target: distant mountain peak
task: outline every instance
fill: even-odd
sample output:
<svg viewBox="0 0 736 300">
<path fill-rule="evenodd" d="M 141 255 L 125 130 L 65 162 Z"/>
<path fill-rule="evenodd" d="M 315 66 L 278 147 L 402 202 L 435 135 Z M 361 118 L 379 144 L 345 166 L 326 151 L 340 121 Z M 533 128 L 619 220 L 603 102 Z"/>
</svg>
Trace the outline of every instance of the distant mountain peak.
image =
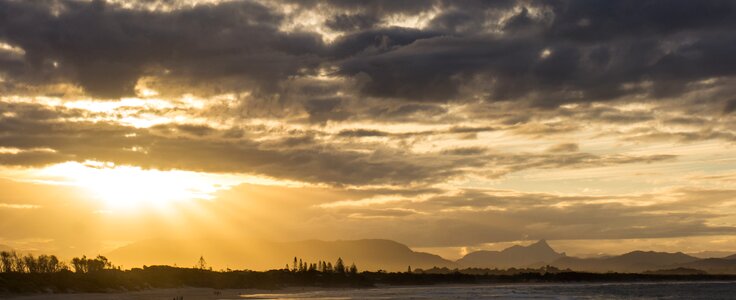
<svg viewBox="0 0 736 300">
<path fill-rule="evenodd" d="M 545 239 L 542 239 L 526 246 L 516 245 L 510 247 L 501 251 L 504 252 L 514 252 L 516 251 L 531 252 L 539 254 L 550 254 L 554 255 L 559 254 L 549 245 Z"/>
<path fill-rule="evenodd" d="M 457 262 L 462 266 L 475 267 L 498 267 L 502 268 L 515 267 L 523 267 L 542 264 L 551 262 L 566 255 L 557 252 L 549 246 L 546 240 L 543 239 L 527 246 L 515 245 L 507 248 L 501 251 L 479 251 L 468 254 Z"/>
<path fill-rule="evenodd" d="M 545 239 L 540 239 L 540 240 L 526 247 L 543 248 L 547 248 L 552 249 Z"/>
</svg>

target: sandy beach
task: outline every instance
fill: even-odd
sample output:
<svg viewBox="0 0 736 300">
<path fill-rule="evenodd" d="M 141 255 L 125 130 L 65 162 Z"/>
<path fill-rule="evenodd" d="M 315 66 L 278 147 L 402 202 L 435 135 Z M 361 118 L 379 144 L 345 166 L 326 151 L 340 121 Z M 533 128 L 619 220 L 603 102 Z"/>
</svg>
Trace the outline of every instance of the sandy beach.
<svg viewBox="0 0 736 300">
<path fill-rule="evenodd" d="M 291 287 L 275 290 L 251 289 L 227 289 L 193 288 L 188 287 L 184 288 L 160 289 L 153 289 L 140 291 L 124 292 L 98 293 L 30 294 L 0 294 L 0 299 L 37 300 L 43 300 L 47 299 L 56 300 L 147 300 L 171 300 L 178 296 L 183 296 L 185 300 L 203 300 L 226 299 L 260 299 L 278 297 L 287 294 L 294 294 L 318 291 L 323 291 L 346 290 L 338 288 L 300 287 Z"/>
<path fill-rule="evenodd" d="M 58 294 L 41 294 L 19 295 L 0 295 L 0 299 L 45 300 L 45 299 L 64 300 L 144 300 L 142 299 L 150 300 L 171 300 L 178 296 L 183 296 L 185 300 L 200 300 L 223 299 L 239 299 L 241 294 L 251 294 L 256 293 L 252 290 L 240 289 L 218 290 L 206 288 L 175 288 L 173 289 L 154 289 L 141 291 L 117 293 L 80 293 Z"/>
</svg>

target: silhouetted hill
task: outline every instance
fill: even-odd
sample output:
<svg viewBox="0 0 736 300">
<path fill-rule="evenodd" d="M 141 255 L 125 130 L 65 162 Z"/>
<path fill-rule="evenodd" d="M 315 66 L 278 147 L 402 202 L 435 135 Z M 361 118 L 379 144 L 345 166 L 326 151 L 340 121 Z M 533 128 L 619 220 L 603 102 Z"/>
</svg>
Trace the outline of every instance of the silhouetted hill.
<svg viewBox="0 0 736 300">
<path fill-rule="evenodd" d="M 558 253 L 548 245 L 545 240 L 541 240 L 528 246 L 522 246 L 516 245 L 500 251 L 478 251 L 470 253 L 457 261 L 458 265 L 463 267 L 490 268 L 501 268 L 522 267 L 543 265 L 554 261 L 565 256 L 563 253 Z"/>
<path fill-rule="evenodd" d="M 688 268 L 684 268 L 680 267 L 681 268 L 670 269 L 651 271 L 644 272 L 644 274 L 661 275 L 703 275 L 707 274 L 707 272 L 697 269 Z"/>
<path fill-rule="evenodd" d="M 287 263 L 291 266 L 295 255 L 309 263 L 314 263 L 320 260 L 334 263 L 339 256 L 348 264 L 354 263 L 362 270 L 372 270 L 405 271 L 409 265 L 415 269 L 445 268 L 449 271 L 455 268 L 537 268 L 548 264 L 558 268 L 584 272 L 621 272 L 630 273 L 653 272 L 675 273 L 680 271 L 699 270 L 714 274 L 736 274 L 736 255 L 723 258 L 700 259 L 680 252 L 672 253 L 645 251 L 634 251 L 622 255 L 587 258 L 570 257 L 555 251 L 543 240 L 527 246 L 516 245 L 500 251 L 478 251 L 469 254 L 454 263 L 436 255 L 414 251 L 405 245 L 391 240 L 375 239 L 335 241 L 308 240 L 296 242 L 273 242 L 261 240 L 203 240 L 193 241 L 156 239 L 134 243 L 106 254 L 112 262 L 125 268 L 137 267 L 145 265 L 168 265 L 186 267 L 193 267 L 200 256 L 204 256 L 208 264 L 215 269 L 240 269 L 263 270 L 284 268 Z"/>
<path fill-rule="evenodd" d="M 736 254 L 735 254 L 728 256 L 722 258 L 725 259 L 732 260 L 736 260 Z"/>
<path fill-rule="evenodd" d="M 699 258 L 703 259 L 710 258 L 725 258 L 729 256 L 734 256 L 732 257 L 736 258 L 736 254 L 734 252 L 730 251 L 700 251 L 702 252 L 688 253 L 687 252 L 688 255 Z"/>
<path fill-rule="evenodd" d="M 325 241 L 313 240 L 279 243 L 260 240 L 243 241 L 217 240 L 186 241 L 178 240 L 160 240 L 156 239 L 134 243 L 110 252 L 107 256 L 115 263 L 128 267 L 147 265 L 175 265 L 187 267 L 193 266 L 201 255 L 205 260 L 216 269 L 223 268 L 262 270 L 284 268 L 286 264 L 291 264 L 295 256 L 313 264 L 320 260 L 334 263 L 339 256 L 348 264 L 354 263 L 362 270 L 376 270 L 405 271 L 409 265 L 413 268 L 449 267 L 454 268 L 455 264 L 436 255 L 414 251 L 405 245 L 389 240 L 373 239 L 338 241 Z"/>
<path fill-rule="evenodd" d="M 695 261 L 678 265 L 678 267 L 687 268 L 691 268 L 705 271 L 711 274 L 736 274 L 736 259 L 712 258 L 702 259 Z"/>
<path fill-rule="evenodd" d="M 603 272 L 640 272 L 665 269 L 673 266 L 686 264 L 700 260 L 699 259 L 680 252 L 676 253 L 671 253 L 647 251 L 634 251 L 622 255 L 603 258 L 592 258 L 586 259 L 571 257 L 563 257 L 553 262 L 552 265 L 559 268 L 567 268 L 578 271 Z"/>
</svg>

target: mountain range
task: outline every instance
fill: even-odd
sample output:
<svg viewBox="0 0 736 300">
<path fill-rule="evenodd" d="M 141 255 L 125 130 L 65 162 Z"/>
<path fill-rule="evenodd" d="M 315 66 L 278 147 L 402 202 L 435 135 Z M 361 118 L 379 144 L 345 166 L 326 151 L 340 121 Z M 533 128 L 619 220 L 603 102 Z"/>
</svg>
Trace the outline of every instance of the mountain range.
<svg viewBox="0 0 736 300">
<path fill-rule="evenodd" d="M 528 246 L 515 245 L 500 251 L 480 251 L 472 252 L 457 260 L 457 264 L 462 268 L 472 267 L 479 268 L 499 268 L 504 269 L 514 267 L 528 267 L 548 264 L 561 258 L 566 256 L 564 253 L 558 253 L 547 244 L 546 240 L 541 240 Z"/>
<path fill-rule="evenodd" d="M 283 268 L 287 263 L 293 267 L 294 256 L 309 263 L 316 263 L 320 261 L 334 262 L 341 257 L 346 264 L 354 263 L 362 270 L 406 271 L 408 267 L 419 268 L 443 267 L 454 268 L 456 264 L 437 255 L 414 251 L 405 245 L 394 241 L 382 239 L 370 239 L 341 241 L 330 241 L 310 240 L 294 242 L 275 242 L 259 240 L 245 241 L 221 240 L 202 240 L 198 241 L 164 240 L 155 239 L 134 243 L 105 254 L 114 262 L 121 263 L 126 266 L 159 265 L 163 264 L 189 267 L 194 265 L 201 255 L 214 268 L 224 268 L 261 270 Z"/>
<path fill-rule="evenodd" d="M 603 272 L 640 272 L 656 270 L 695 262 L 699 259 L 680 252 L 676 253 L 657 252 L 649 251 L 635 251 L 615 256 L 593 258 L 586 258 L 566 257 L 550 262 L 550 265 L 560 268 L 580 271 Z"/>
<path fill-rule="evenodd" d="M 620 255 L 585 258 L 574 257 L 555 251 L 544 239 L 526 246 L 516 245 L 500 251 L 478 251 L 469 253 L 456 261 L 447 260 L 437 255 L 415 251 L 403 244 L 391 240 L 379 239 L 345 240 L 331 241 L 309 240 L 293 242 L 276 242 L 260 240 L 197 240 L 153 239 L 133 243 L 104 254 L 113 262 L 125 268 L 147 265 L 169 265 L 193 267 L 201 255 L 214 269 L 242 269 L 263 270 L 293 266 L 294 256 L 310 264 L 320 261 L 334 262 L 339 257 L 347 264 L 355 263 L 361 270 L 405 271 L 410 267 L 414 269 L 447 268 L 451 269 L 480 268 L 497 269 L 520 268 L 537 268 L 548 265 L 563 269 L 594 272 L 643 272 L 665 270 L 697 270 L 720 274 L 736 274 L 736 255 L 702 258 L 679 252 L 675 253 L 644 251 L 634 251 Z"/>
<path fill-rule="evenodd" d="M 680 252 L 674 253 L 647 251 L 634 251 L 619 255 L 590 258 L 581 258 L 568 256 L 563 253 L 559 253 L 549 246 L 546 241 L 542 240 L 527 246 L 516 245 L 500 251 L 478 251 L 470 253 L 457 261 L 458 265 L 462 268 L 474 267 L 478 268 L 494 268 L 505 269 L 513 267 L 518 268 L 536 268 L 547 265 L 553 266 L 562 269 L 569 269 L 577 271 L 600 272 L 618 272 L 639 273 L 662 270 L 671 270 L 677 272 L 690 269 L 703 271 L 716 274 L 736 274 L 736 254 L 719 258 L 700 258 Z"/>
</svg>

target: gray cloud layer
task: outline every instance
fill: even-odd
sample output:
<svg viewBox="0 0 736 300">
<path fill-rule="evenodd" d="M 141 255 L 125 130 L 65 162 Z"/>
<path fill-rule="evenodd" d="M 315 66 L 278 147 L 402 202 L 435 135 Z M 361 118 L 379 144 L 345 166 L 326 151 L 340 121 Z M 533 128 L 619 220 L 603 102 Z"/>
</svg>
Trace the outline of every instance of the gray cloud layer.
<svg viewBox="0 0 736 300">
<path fill-rule="evenodd" d="M 1 70 L 8 75 L 10 84 L 41 84 L 53 80 L 81 85 L 91 95 L 106 97 L 131 95 L 137 78 L 151 75 L 172 85 L 183 82 L 218 91 L 255 89 L 278 94 L 278 83 L 294 76 L 317 73 L 319 68 L 335 68 L 338 75 L 350 78 L 361 78 L 360 93 L 364 96 L 421 101 L 447 101 L 462 98 L 469 81 L 480 80 L 485 84 L 473 87 L 473 93 L 482 93 L 488 101 L 527 99 L 540 106 L 553 107 L 561 103 L 606 100 L 637 94 L 663 97 L 686 91 L 689 83 L 714 77 L 733 76 L 736 69 L 735 46 L 736 4 L 732 1 L 532 1 L 525 2 L 441 1 L 295 2 L 301 11 L 327 7 L 326 26 L 345 33 L 332 43 L 323 43 L 318 34 L 305 31 L 286 32 L 278 28 L 290 19 L 281 12 L 254 2 L 227 2 L 183 8 L 171 11 L 126 9 L 102 2 L 53 1 L 33 2 L 8 0 L 0 2 L 0 39 L 25 51 L 22 57 L 0 59 Z M 434 9 L 438 12 L 424 29 L 385 27 L 386 17 L 399 14 L 414 14 Z M 723 111 L 731 112 L 729 101 Z"/>
<path fill-rule="evenodd" d="M 0 102 L 0 107 L 16 113 L 11 117 L 0 117 L 0 147 L 15 148 L 25 151 L 14 154 L 0 154 L 0 162 L 7 165 L 43 165 L 71 160 L 82 162 L 86 160 L 105 161 L 161 169 L 179 169 L 214 172 L 252 173 L 307 182 L 343 185 L 388 184 L 392 185 L 437 183 L 464 174 L 494 170 L 490 176 L 495 177 L 526 169 L 581 168 L 633 163 L 648 163 L 674 159 L 674 155 L 598 155 L 577 152 L 557 153 L 518 153 L 490 152 L 482 148 L 458 148 L 439 153 L 420 154 L 384 146 L 369 152 L 342 149 L 341 144 L 320 142 L 309 132 L 281 133 L 278 138 L 267 141 L 256 141 L 262 133 L 253 128 L 232 128 L 228 130 L 218 130 L 207 126 L 179 125 L 162 125 L 141 129 L 105 122 L 70 122 L 59 118 L 77 116 L 83 113 L 76 110 L 50 110 L 39 105 L 23 104 L 4 104 Z M 448 133 L 482 130 L 486 128 L 451 128 Z M 347 132 L 347 136 L 381 134 L 377 132 L 359 131 Z M 54 152 L 36 150 L 53 148 Z M 339 132 L 337 136 L 345 136 L 346 132 Z"/>
</svg>

